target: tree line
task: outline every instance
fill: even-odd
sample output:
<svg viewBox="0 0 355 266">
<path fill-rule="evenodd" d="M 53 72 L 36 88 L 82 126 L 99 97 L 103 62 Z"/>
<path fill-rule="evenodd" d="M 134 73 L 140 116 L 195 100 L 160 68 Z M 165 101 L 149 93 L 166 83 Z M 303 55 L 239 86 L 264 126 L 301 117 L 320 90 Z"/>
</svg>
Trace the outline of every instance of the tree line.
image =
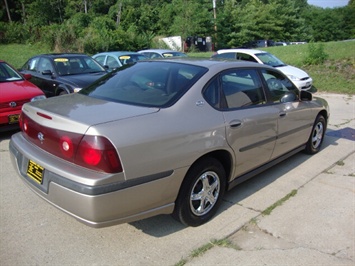
<svg viewBox="0 0 355 266">
<path fill-rule="evenodd" d="M 238 47 L 248 42 L 261 39 L 287 42 L 291 41 L 324 42 L 355 38 L 355 0 L 350 0 L 346 7 L 334 8 L 322 8 L 310 5 L 304 0 L 16 0 L 3 0 L 0 12 L 0 43 L 43 43 L 50 46 L 54 51 L 64 51 L 94 53 L 99 51 L 120 50 L 137 50 L 150 47 L 157 47 L 159 37 L 174 36 L 180 36 L 184 39 L 190 36 L 210 36 L 218 48 Z"/>
</svg>

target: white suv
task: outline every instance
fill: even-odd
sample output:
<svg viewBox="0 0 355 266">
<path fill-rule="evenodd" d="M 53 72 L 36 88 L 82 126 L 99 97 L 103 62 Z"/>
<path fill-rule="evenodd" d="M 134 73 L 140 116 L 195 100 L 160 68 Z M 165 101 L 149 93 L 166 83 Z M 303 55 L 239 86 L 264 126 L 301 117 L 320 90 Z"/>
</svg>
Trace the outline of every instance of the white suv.
<svg viewBox="0 0 355 266">
<path fill-rule="evenodd" d="M 211 57 L 215 58 L 219 58 L 234 59 L 255 62 L 272 66 L 278 69 L 284 73 L 300 90 L 307 90 L 311 89 L 313 81 L 311 77 L 304 71 L 300 69 L 293 66 L 288 65 L 284 63 L 279 59 L 275 56 L 267 52 L 259 50 L 249 49 L 223 49 L 216 51 L 218 52 Z"/>
</svg>

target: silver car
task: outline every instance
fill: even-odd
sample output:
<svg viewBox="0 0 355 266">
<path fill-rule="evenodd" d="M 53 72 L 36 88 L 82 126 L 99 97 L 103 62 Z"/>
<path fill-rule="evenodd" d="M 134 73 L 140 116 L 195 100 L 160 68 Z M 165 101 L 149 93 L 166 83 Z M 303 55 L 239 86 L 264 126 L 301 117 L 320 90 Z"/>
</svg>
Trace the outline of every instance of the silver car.
<svg viewBox="0 0 355 266">
<path fill-rule="evenodd" d="M 299 91 L 287 77 L 275 68 L 264 65 L 240 61 L 229 62 L 176 58 L 156 61 L 152 60 L 142 61 L 117 69 L 78 93 L 25 104 L 20 119 L 22 131 L 13 135 L 9 145 L 13 164 L 22 179 L 33 191 L 53 205 L 89 226 L 100 227 L 142 219 L 160 214 L 172 214 L 174 218 L 189 226 L 199 226 L 212 218 L 220 204 L 225 191 L 298 152 L 304 151 L 312 155 L 320 150 L 329 117 L 328 103 L 306 91 Z"/>
</svg>

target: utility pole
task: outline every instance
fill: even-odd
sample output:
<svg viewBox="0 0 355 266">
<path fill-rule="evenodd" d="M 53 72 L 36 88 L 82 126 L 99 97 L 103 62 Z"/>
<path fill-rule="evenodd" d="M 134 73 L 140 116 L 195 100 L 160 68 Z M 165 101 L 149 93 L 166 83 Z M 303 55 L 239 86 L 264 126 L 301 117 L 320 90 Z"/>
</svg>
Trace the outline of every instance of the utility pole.
<svg viewBox="0 0 355 266">
<path fill-rule="evenodd" d="M 118 27 L 120 23 L 121 17 L 122 2 L 120 1 L 119 0 L 118 5 L 117 18 L 116 23 L 116 27 Z"/>
<path fill-rule="evenodd" d="M 214 27 L 215 31 L 217 31 L 216 20 L 216 0 L 212 0 L 213 4 L 213 8 L 214 22 Z"/>
<path fill-rule="evenodd" d="M 217 28 L 216 13 L 216 0 L 212 0 L 213 4 L 213 8 L 214 24 L 214 29 L 215 33 L 214 35 L 214 39 L 213 43 L 215 43 L 215 47 L 213 48 L 217 47 Z M 215 50 L 214 48 L 213 50 Z"/>
</svg>

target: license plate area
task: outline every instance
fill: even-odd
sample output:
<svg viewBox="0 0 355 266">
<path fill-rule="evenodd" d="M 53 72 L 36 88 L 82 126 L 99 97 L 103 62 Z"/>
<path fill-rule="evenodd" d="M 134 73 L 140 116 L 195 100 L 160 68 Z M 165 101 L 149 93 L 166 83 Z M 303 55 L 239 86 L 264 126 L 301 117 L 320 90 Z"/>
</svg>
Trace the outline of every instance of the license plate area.
<svg viewBox="0 0 355 266">
<path fill-rule="evenodd" d="M 8 123 L 10 124 L 14 124 L 19 122 L 19 115 L 17 114 L 13 114 L 15 115 L 9 115 L 8 118 Z"/>
<path fill-rule="evenodd" d="M 43 179 L 44 168 L 38 164 L 34 162 L 31 160 L 30 159 L 28 164 L 27 171 L 27 176 L 29 177 L 37 183 L 42 185 Z"/>
</svg>

